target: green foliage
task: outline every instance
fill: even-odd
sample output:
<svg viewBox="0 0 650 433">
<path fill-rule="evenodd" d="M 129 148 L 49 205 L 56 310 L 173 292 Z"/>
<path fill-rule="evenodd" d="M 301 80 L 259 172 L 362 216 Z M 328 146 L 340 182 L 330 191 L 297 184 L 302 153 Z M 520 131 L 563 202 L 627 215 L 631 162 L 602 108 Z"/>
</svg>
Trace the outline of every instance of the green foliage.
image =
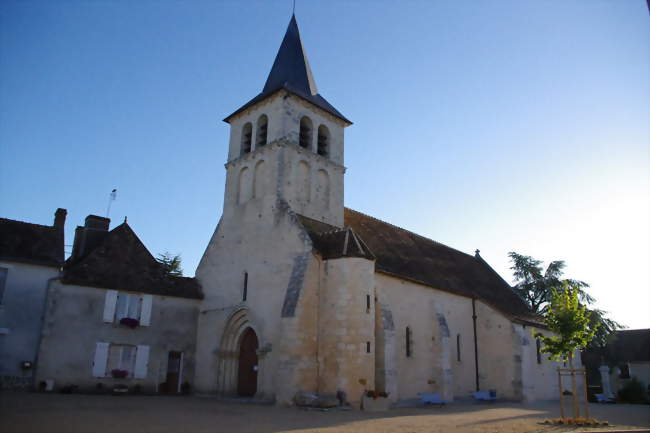
<svg viewBox="0 0 650 433">
<path fill-rule="evenodd" d="M 181 265 L 181 256 L 177 254 L 178 255 L 173 255 L 168 252 L 160 254 L 155 258 L 162 266 L 164 271 L 167 275 L 179 277 L 183 276 L 183 271 Z"/>
<path fill-rule="evenodd" d="M 542 262 L 531 257 L 522 255 L 512 251 L 508 255 L 512 263 L 511 269 L 515 278 L 514 292 L 534 311 L 541 314 L 545 314 L 551 299 L 551 288 L 558 288 L 562 290 L 564 281 L 573 287 L 577 288 L 580 301 L 585 304 L 589 304 L 595 301 L 584 289 L 590 287 L 587 283 L 577 280 L 561 278 L 564 272 L 566 265 L 564 261 L 552 261 L 544 271 L 542 266 Z"/>
<path fill-rule="evenodd" d="M 646 392 L 644 384 L 635 377 L 631 377 L 633 378 L 625 384 L 618 392 L 619 399 L 625 402 L 632 403 L 644 403 L 647 401 L 646 396 Z"/>
<path fill-rule="evenodd" d="M 609 342 L 617 329 L 621 329 L 625 327 L 617 322 L 605 316 L 606 312 L 599 309 L 589 309 L 591 322 L 590 327 L 597 327 L 594 337 L 588 346 L 595 349 L 600 348 L 604 348 Z"/>
<path fill-rule="evenodd" d="M 594 303 L 595 299 L 584 290 L 590 286 L 584 281 L 562 278 L 566 265 L 564 261 L 552 261 L 544 271 L 542 266 L 543 262 L 532 257 L 519 254 L 511 251 L 508 255 L 512 264 L 511 268 L 515 281 L 514 291 L 532 310 L 544 316 L 548 314 L 554 288 L 561 292 L 566 287 L 570 287 L 577 292 L 578 299 L 582 305 L 587 305 Z M 620 323 L 606 317 L 606 312 L 598 309 L 587 309 L 590 313 L 590 328 L 596 330 L 594 337 L 589 344 L 590 347 L 604 347 L 607 343 L 608 339 L 612 332 L 623 327 Z"/>
<path fill-rule="evenodd" d="M 592 314 L 579 301 L 579 285 L 571 285 L 568 281 L 564 281 L 560 289 L 552 288 L 550 301 L 545 318 L 546 327 L 554 334 L 547 337 L 540 333 L 535 333 L 535 337 L 542 341 L 542 352 L 547 353 L 551 359 L 568 361 L 572 367 L 573 354 L 577 349 L 585 347 L 592 339 L 599 325 L 592 326 Z"/>
</svg>

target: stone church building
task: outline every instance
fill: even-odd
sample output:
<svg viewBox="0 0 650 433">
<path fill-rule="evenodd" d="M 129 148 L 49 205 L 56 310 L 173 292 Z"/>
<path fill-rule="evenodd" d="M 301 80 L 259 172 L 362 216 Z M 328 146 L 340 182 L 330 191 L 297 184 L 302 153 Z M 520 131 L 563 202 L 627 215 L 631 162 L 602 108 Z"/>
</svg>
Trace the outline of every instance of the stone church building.
<svg viewBox="0 0 650 433">
<path fill-rule="evenodd" d="M 293 16 L 262 92 L 226 118 L 230 132 L 223 214 L 195 273 L 204 295 L 198 316 L 194 389 L 201 393 L 249 396 L 288 405 L 298 391 L 334 394 L 342 390 L 354 406 L 366 390 L 386 391 L 392 401 L 414 398 L 421 392 L 438 392 L 446 401 L 468 397 L 476 390 L 495 390 L 499 398 L 520 400 L 551 399 L 557 395 L 556 364 L 543 357 L 531 331 L 542 330 L 539 317 L 528 310 L 503 279 L 477 253 L 472 256 L 344 206 L 344 130 L 353 123 L 318 93 L 295 20 Z"/>
</svg>

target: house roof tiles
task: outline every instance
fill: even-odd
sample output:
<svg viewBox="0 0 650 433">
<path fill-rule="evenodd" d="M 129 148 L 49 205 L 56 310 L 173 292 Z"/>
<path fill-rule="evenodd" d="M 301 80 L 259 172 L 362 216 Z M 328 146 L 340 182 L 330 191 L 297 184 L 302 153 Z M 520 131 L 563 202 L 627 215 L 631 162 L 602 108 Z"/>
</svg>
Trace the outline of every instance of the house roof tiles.
<svg viewBox="0 0 650 433">
<path fill-rule="evenodd" d="M 63 231 L 56 227 L 35 224 L 8 219 L 0 218 L 0 259 L 55 267 L 59 267 L 63 264 L 64 252 L 64 242 Z"/>
<path fill-rule="evenodd" d="M 150 253 L 126 222 L 107 233 L 102 242 L 78 260 L 69 259 L 65 264 L 62 281 L 66 284 L 73 284 L 117 290 L 133 291 L 164 296 L 171 296 L 198 299 L 203 297 L 198 281 L 194 278 L 169 276 L 164 271 L 162 267 Z"/>
</svg>

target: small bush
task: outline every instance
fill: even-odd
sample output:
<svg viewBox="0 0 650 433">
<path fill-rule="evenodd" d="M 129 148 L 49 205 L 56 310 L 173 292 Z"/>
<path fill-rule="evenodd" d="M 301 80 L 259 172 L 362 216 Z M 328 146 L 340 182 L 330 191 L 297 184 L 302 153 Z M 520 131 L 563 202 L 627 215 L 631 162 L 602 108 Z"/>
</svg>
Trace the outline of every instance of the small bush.
<svg viewBox="0 0 650 433">
<path fill-rule="evenodd" d="M 621 401 L 629 403 L 646 403 L 646 393 L 644 384 L 637 379 L 636 377 L 632 377 L 618 392 L 618 396 Z"/>
<path fill-rule="evenodd" d="M 388 393 L 381 391 L 383 392 L 378 392 L 373 390 L 369 390 L 366 392 L 366 396 L 370 398 L 376 399 L 380 397 L 382 398 L 386 398 L 388 397 Z"/>
</svg>

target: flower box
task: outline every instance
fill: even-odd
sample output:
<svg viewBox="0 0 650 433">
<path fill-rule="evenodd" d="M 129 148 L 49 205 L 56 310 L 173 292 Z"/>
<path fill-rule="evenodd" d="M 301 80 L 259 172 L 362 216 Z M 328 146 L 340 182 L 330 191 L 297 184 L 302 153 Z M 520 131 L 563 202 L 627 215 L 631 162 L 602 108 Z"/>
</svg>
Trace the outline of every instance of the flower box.
<svg viewBox="0 0 650 433">
<path fill-rule="evenodd" d="M 136 328 L 139 324 L 139 320 L 133 318 L 125 317 L 121 319 L 120 320 L 119 324 L 132 328 Z"/>
<path fill-rule="evenodd" d="M 117 369 L 113 369 L 111 372 L 112 377 L 115 378 L 125 378 L 129 375 L 128 371 L 124 370 Z"/>
<path fill-rule="evenodd" d="M 362 395 L 362 400 L 361 405 L 363 410 L 371 412 L 386 411 L 390 408 L 391 403 L 388 398 L 388 394 L 384 392 L 368 391 Z"/>
</svg>

